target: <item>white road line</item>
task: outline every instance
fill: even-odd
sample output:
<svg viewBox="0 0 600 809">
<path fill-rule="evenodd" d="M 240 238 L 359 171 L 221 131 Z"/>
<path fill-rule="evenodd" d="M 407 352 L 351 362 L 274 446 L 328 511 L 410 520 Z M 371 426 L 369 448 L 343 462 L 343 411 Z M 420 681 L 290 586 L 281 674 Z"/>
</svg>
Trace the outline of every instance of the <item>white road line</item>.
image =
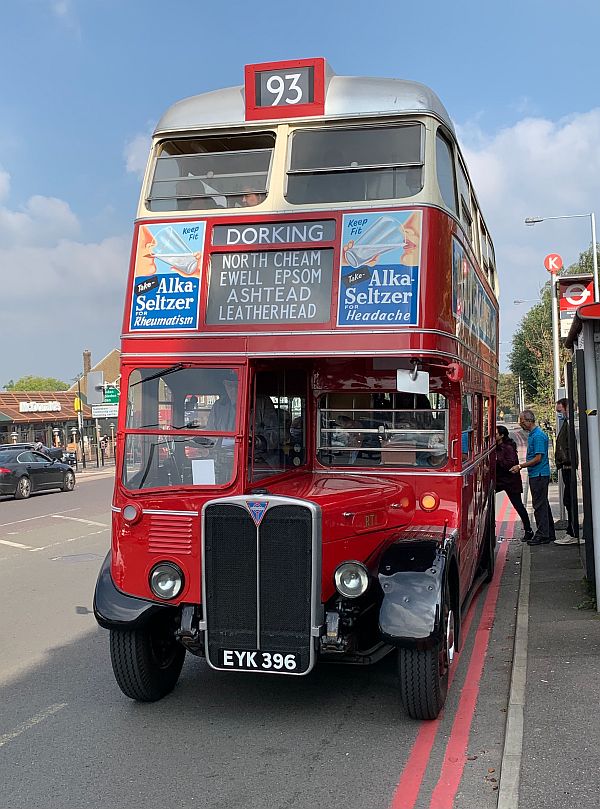
<svg viewBox="0 0 600 809">
<path fill-rule="evenodd" d="M 12 547 L 28 550 L 32 550 L 32 547 L 23 544 L 10 541 L 6 540 L 0 540 L 0 544 L 6 545 Z"/>
<path fill-rule="evenodd" d="M 9 732 L 0 736 L 0 748 L 23 733 L 57 713 L 61 710 L 66 707 L 67 703 L 59 703 L 48 707 L 29 719 L 25 721 Z"/>
<path fill-rule="evenodd" d="M 56 514 L 45 514 L 10 522 L 0 524 L 0 527 L 4 527 L 12 525 L 15 525 L 26 522 L 41 519 L 45 519 L 52 516 L 57 516 L 57 514 L 67 513 L 72 511 L 81 510 L 77 506 L 76 508 L 68 509 L 63 512 L 60 512 Z"/>
<path fill-rule="evenodd" d="M 110 530 L 108 526 L 98 531 L 93 532 L 64 540 L 59 541 L 42 547 L 31 548 L 32 552 L 44 551 L 45 550 L 56 547 L 73 542 L 79 540 L 84 539 L 98 535 L 106 532 Z"/>
<path fill-rule="evenodd" d="M 53 514 L 52 517 L 62 519 L 68 520 L 75 521 L 89 525 L 105 527 L 110 527 L 105 523 L 97 522 L 80 518 L 76 518 L 62 515 L 63 514 Z"/>
</svg>

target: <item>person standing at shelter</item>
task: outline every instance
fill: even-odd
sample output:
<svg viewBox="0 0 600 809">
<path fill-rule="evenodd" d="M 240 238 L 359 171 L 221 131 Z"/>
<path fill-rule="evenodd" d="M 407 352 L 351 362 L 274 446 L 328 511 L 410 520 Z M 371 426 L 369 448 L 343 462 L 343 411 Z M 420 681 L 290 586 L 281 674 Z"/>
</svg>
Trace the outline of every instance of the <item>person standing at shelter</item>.
<svg viewBox="0 0 600 809">
<path fill-rule="evenodd" d="M 556 539 L 555 544 L 564 545 L 577 544 L 578 540 L 574 535 L 573 521 L 572 517 L 571 478 L 572 471 L 569 435 L 570 431 L 568 419 L 568 398 L 561 398 L 556 405 L 556 412 L 563 420 L 556 440 L 555 453 L 555 461 L 557 468 L 561 472 L 563 484 L 563 502 L 567 515 L 568 523 L 565 537 Z M 575 469 L 577 466 L 576 446 L 575 449 Z"/>
<path fill-rule="evenodd" d="M 518 458 L 516 445 L 509 435 L 508 429 L 503 425 L 497 425 L 496 432 L 496 492 L 506 492 L 510 502 L 517 512 L 522 521 L 524 530 L 522 541 L 526 542 L 532 539 L 534 535 L 531 526 L 529 516 L 522 500 L 523 485 L 520 474 L 512 474 L 510 470 L 516 465 L 518 466 Z"/>
<path fill-rule="evenodd" d="M 527 545 L 534 545 L 547 544 L 555 540 L 554 520 L 548 499 L 548 488 L 550 480 L 550 469 L 548 451 L 548 437 L 535 423 L 535 416 L 532 410 L 523 410 L 519 416 L 519 423 L 522 429 L 528 433 L 527 454 L 525 463 L 514 465 L 509 471 L 518 474 L 523 467 L 528 470 L 529 482 L 536 525 L 536 531 L 533 537 L 527 541 Z"/>
</svg>

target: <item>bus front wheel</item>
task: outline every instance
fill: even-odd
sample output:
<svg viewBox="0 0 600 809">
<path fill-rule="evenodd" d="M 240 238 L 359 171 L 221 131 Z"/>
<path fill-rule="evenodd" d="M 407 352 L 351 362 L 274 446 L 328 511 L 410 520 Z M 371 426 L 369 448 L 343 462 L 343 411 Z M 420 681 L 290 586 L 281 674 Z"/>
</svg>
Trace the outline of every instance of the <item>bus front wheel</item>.
<svg viewBox="0 0 600 809">
<path fill-rule="evenodd" d="M 401 700 L 405 709 L 411 718 L 422 720 L 436 718 L 445 704 L 448 688 L 449 670 L 454 658 L 456 625 L 454 613 L 447 597 L 444 609 L 444 620 L 439 642 L 429 649 L 399 648 L 398 653 L 400 692 Z"/>
<path fill-rule="evenodd" d="M 117 683 L 125 695 L 137 701 L 150 702 L 159 700 L 172 691 L 178 680 L 185 657 L 185 649 L 176 641 L 169 621 L 155 620 L 142 627 L 130 629 L 110 629 L 110 651 L 113 670 Z"/>
</svg>

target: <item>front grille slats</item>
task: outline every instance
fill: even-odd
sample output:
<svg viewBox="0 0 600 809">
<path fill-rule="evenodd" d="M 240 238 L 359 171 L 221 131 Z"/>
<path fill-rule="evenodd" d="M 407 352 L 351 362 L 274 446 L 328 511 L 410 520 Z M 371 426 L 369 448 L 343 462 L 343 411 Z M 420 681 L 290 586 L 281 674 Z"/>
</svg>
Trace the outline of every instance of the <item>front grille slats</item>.
<svg viewBox="0 0 600 809">
<path fill-rule="evenodd" d="M 258 528 L 245 506 L 234 503 L 218 503 L 205 508 L 203 574 L 205 578 L 205 612 L 207 623 L 207 654 L 210 662 L 218 667 L 219 649 L 257 650 L 286 654 L 292 652 L 299 655 L 299 667 L 294 673 L 305 673 L 310 669 L 312 658 L 311 618 L 313 567 L 313 513 L 306 506 L 294 504 L 271 504 Z"/>
</svg>

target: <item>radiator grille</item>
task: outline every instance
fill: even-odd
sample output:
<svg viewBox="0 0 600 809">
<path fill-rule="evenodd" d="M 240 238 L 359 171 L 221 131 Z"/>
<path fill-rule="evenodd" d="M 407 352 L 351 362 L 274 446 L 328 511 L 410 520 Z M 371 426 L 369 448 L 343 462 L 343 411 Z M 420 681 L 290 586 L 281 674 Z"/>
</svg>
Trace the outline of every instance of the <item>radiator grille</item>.
<svg viewBox="0 0 600 809">
<path fill-rule="evenodd" d="M 150 520 L 147 535 L 149 553 L 167 555 L 173 553 L 187 555 L 192 553 L 193 531 L 193 515 L 168 515 L 150 514 L 145 517 Z"/>
<path fill-rule="evenodd" d="M 310 509 L 296 504 L 270 505 L 258 529 L 245 506 L 228 503 L 208 506 L 205 512 L 204 565 L 207 631 L 207 650 L 210 662 L 217 666 L 219 649 L 254 650 L 298 654 L 301 662 L 295 674 L 309 670 L 312 646 L 311 623 L 313 549 L 313 521 Z M 257 566 L 257 549 L 260 562 Z"/>
</svg>

